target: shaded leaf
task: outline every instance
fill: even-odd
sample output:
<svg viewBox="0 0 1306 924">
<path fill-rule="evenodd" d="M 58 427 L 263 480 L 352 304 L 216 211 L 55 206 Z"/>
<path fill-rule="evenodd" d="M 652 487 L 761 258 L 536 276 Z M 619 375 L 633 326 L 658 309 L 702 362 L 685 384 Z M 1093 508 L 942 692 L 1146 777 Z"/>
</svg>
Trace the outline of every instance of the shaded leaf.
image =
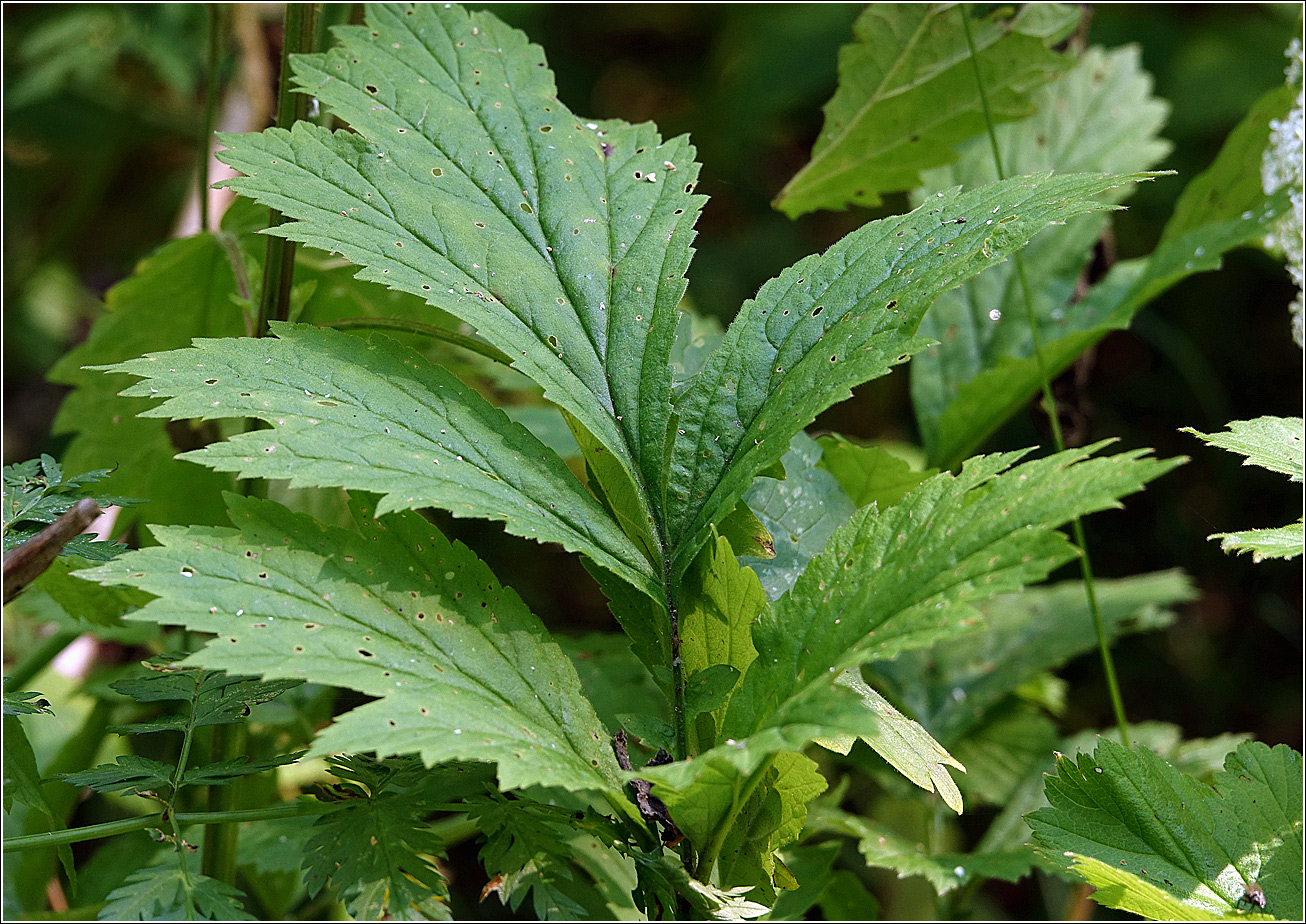
<svg viewBox="0 0 1306 924">
<path fill-rule="evenodd" d="M 1162 160 L 1171 146 L 1157 137 L 1169 107 L 1151 95 L 1151 77 L 1141 69 L 1137 47 L 1127 46 L 1107 52 L 1091 47 L 1060 80 L 1033 95 L 1039 111 L 1032 119 L 996 128 L 997 145 L 1007 174 L 1096 171 L 1124 174 L 1149 169 Z M 1015 261 L 996 266 L 960 288 L 942 296 L 926 314 L 919 332 L 941 342 L 912 363 L 912 401 L 931 463 L 951 468 L 976 449 L 993 428 L 1018 408 L 1007 401 L 993 407 L 994 419 L 961 410 L 949 414 L 951 403 L 970 396 L 977 402 L 986 398 L 992 376 L 967 388 L 980 374 L 996 370 L 1003 359 L 1032 361 L 1035 342 Z M 1078 216 L 1036 238 L 1021 254 L 1041 344 L 1048 345 L 1098 323 L 1075 302 L 1084 294 L 1077 286 L 1097 240 L 1109 223 L 1106 214 Z M 927 173 L 915 201 L 925 201 L 936 192 L 961 184 L 972 189 L 999 178 L 989 138 L 980 136 L 962 146 L 957 164 Z M 1112 202 L 1122 201 L 1133 188 L 1123 187 L 1108 194 Z"/>
<path fill-rule="evenodd" d="M 1017 595 L 1000 596 L 976 604 L 981 617 L 978 630 L 956 639 L 942 640 L 926 650 L 905 652 L 892 661 L 878 661 L 871 669 L 871 680 L 949 747 L 957 742 L 1004 698 L 1045 671 L 1055 670 L 1077 655 L 1096 649 L 1097 640 L 1081 580 L 1025 589 Z M 1095 579 L 1095 592 L 1108 640 L 1126 633 L 1163 628 L 1174 619 L 1168 608 L 1194 599 L 1197 593 L 1188 576 L 1174 570 L 1119 579 Z"/>
<path fill-rule="evenodd" d="M 758 477 L 742 498 L 772 538 L 773 557 L 767 559 L 748 557 L 742 561 L 757 574 L 769 600 L 773 602 L 791 588 L 810 560 L 823 549 L 830 536 L 853 512 L 857 505 L 851 501 L 836 476 L 820 465 L 825 448 L 802 431 L 791 439 L 791 449 L 782 457 L 785 479 Z"/>
<path fill-rule="evenodd" d="M 106 296 L 106 312 L 93 327 L 87 340 L 63 356 L 48 373 L 51 381 L 73 386 L 52 424 L 55 434 L 73 433 L 63 460 L 72 469 L 106 466 L 115 468 L 107 484 L 117 491 L 151 497 L 148 507 L 124 510 L 115 525 L 121 532 L 143 515 L 155 523 L 217 523 L 223 518 L 221 491 L 235 485 L 230 475 L 200 470 L 174 458 L 178 451 L 165 421 L 138 417 L 153 404 L 144 398 L 119 398 L 120 381 L 82 367 L 125 361 L 145 352 L 185 346 L 193 336 L 238 336 L 245 331 L 240 311 L 230 300 L 237 288 L 228 254 L 216 236 L 205 234 L 168 243 L 140 263 L 134 275 L 111 288 Z M 201 432 L 183 427 L 173 430 L 182 441 L 204 441 Z"/>
<path fill-rule="evenodd" d="M 329 762 L 333 772 L 346 778 L 364 779 L 373 785 L 366 790 L 355 790 L 356 798 L 348 800 L 345 806 L 320 817 L 312 827 L 305 849 L 305 882 L 310 896 L 317 895 L 329 881 L 352 917 L 358 919 L 449 920 L 447 884 L 430 858 L 443 855 L 443 846 L 424 820 L 432 807 L 401 788 L 393 791 L 388 782 L 378 783 L 378 774 L 368 772 L 373 761 L 346 757 Z"/>
<path fill-rule="evenodd" d="M 582 693 L 573 667 L 513 591 L 498 585 L 487 567 L 460 544 L 452 544 L 422 517 L 412 513 L 374 519 L 368 505 L 357 508 L 362 534 L 322 525 L 273 503 L 229 496 L 231 515 L 239 529 L 156 529 L 159 547 L 141 550 L 85 574 L 91 579 L 140 587 L 160 597 L 130 617 L 220 634 L 190 660 L 207 667 L 253 671 L 266 678 L 298 678 L 352 688 L 378 699 L 346 714 L 319 735 L 311 753 L 375 750 L 380 755 L 418 752 L 428 765 L 452 759 L 496 761 L 504 789 L 536 784 L 618 790 L 617 769 L 602 726 Z"/>
<path fill-rule="evenodd" d="M 1063 305 L 1069 291 L 1062 287 L 1062 315 L 1053 317 L 1057 305 L 1048 305 L 1046 313 L 1036 304 L 1043 349 L 1043 364 L 1050 377 L 1067 368 L 1074 359 L 1112 330 L 1127 328 L 1133 316 L 1155 297 L 1192 274 L 1219 269 L 1224 252 L 1260 241 L 1287 206 L 1286 192 L 1267 197 L 1245 172 L 1250 150 L 1255 149 L 1256 164 L 1268 140 L 1270 119 L 1286 115 L 1292 100 L 1281 95 L 1263 98 L 1231 133 L 1211 167 L 1186 186 L 1157 247 L 1150 256 L 1119 262 L 1083 299 L 1067 309 Z M 941 382 L 913 381 L 913 398 L 933 464 L 951 468 L 976 449 L 988 435 L 1040 390 L 1040 367 L 1028 346 L 1006 349 L 952 394 L 929 396 L 927 392 L 941 387 Z M 993 305 L 976 303 L 981 314 L 967 316 L 968 327 L 983 328 Z M 1028 337 L 1028 328 L 1006 315 L 1000 325 L 1023 341 Z M 922 370 L 932 362 L 928 355 L 920 365 Z M 1023 300 L 1017 313 L 1024 318 Z"/>
<path fill-rule="evenodd" d="M 950 853 L 930 853 L 923 844 L 914 843 L 887 828 L 848 813 L 828 808 L 813 811 L 812 828 L 817 831 L 841 833 L 858 839 L 858 847 L 868 866 L 892 869 L 901 877 L 917 875 L 926 878 L 939 896 L 975 880 L 996 879 L 1012 882 L 1028 874 L 1031 859 L 1027 852 L 1011 851 L 966 854 Z"/>
<path fill-rule="evenodd" d="M 862 507 L 875 502 L 881 509 L 895 503 L 922 481 L 937 473 L 932 469 L 918 471 L 902 458 L 874 445 L 859 445 L 837 434 L 832 434 L 818 439 L 822 452 L 819 465 L 834 476 L 855 507 Z"/>
<path fill-rule="evenodd" d="M 941 5 L 877 4 L 867 7 L 854 25 L 856 41 L 839 50 L 839 88 L 824 109 L 826 122 L 813 148 L 811 161 L 782 189 L 774 204 L 792 218 L 818 208 L 879 205 L 881 193 L 916 188 L 922 170 L 954 161 L 953 144 L 985 131 L 984 108 L 974 69 L 977 62 L 987 94 L 990 113 L 996 122 L 1024 118 L 1036 112 L 1030 93 L 1058 75 L 1069 63 L 1048 48 L 1074 30 L 1080 13 L 1068 5 L 1033 4 L 1018 12 L 1006 7 L 970 21 L 978 58 L 974 62 L 958 17 L 968 12 Z"/>
</svg>

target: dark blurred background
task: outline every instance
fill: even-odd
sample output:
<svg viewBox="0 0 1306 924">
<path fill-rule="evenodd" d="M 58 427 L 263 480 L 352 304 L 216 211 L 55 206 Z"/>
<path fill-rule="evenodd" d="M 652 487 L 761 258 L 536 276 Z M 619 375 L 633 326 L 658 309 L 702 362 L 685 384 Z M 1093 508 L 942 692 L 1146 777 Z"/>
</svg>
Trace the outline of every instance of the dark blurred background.
<svg viewBox="0 0 1306 924">
<path fill-rule="evenodd" d="M 1294 294 L 1282 265 L 1256 250 L 1231 254 L 1222 271 L 1189 279 L 1143 311 L 1132 330 L 1111 335 L 1097 348 L 1084 392 L 1091 440 L 1116 436 L 1122 448 L 1151 446 L 1162 456 L 1189 454 L 1192 462 L 1086 524 L 1095 570 L 1109 577 L 1180 566 L 1194 577 L 1202 593 L 1169 631 L 1121 641 L 1116 653 L 1130 719 L 1176 722 L 1190 738 L 1244 730 L 1265 741 L 1302 747 L 1302 564 L 1231 558 L 1204 537 L 1213 532 L 1283 524 L 1301 514 L 1301 488 L 1177 431 L 1187 425 L 1210 433 L 1231 420 L 1302 413 L 1302 352 L 1290 339 L 1287 307 Z M 130 274 L 135 263 L 174 233 L 193 186 L 203 106 L 205 5 L 4 5 L 4 461 L 62 451 L 48 429 L 63 392 L 43 380 L 51 363 L 86 334 L 107 288 Z M 494 10 L 545 48 L 563 100 L 581 115 L 655 121 L 665 136 L 689 132 L 704 163 L 699 191 L 711 197 L 700 222 L 688 296 L 696 309 L 726 322 L 763 281 L 882 212 L 817 213 L 792 222 L 770 208 L 770 200 L 806 160 L 835 84 L 838 47 L 849 40 L 860 5 L 810 4 L 497 5 Z M 1299 5 L 1110 5 L 1090 7 L 1089 41 L 1109 47 L 1134 42 L 1172 112 L 1163 134 L 1175 144 L 1165 168 L 1179 173 L 1141 187 L 1115 225 L 1120 258 L 1150 252 L 1182 186 L 1211 161 L 1225 136 L 1258 96 L 1283 81 L 1284 50 L 1298 23 Z M 485 557 L 553 627 L 570 632 L 614 628 L 597 589 L 574 558 L 470 521 L 441 521 Z M 821 417 L 815 426 L 866 439 L 916 440 L 904 366 Z M 227 8 L 234 29 L 223 64 L 223 86 L 256 97 L 279 48 L 279 6 Z M 1111 722 L 1096 657 L 1072 663 L 1070 731 Z M 994 437 L 987 451 L 1039 442 L 1035 416 L 1025 412 Z"/>
</svg>

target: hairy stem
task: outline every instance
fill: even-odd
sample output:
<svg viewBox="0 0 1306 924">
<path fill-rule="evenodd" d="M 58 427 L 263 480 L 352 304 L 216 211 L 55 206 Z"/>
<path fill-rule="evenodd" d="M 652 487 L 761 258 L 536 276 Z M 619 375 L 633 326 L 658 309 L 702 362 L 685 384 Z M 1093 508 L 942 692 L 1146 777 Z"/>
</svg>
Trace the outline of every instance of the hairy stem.
<svg viewBox="0 0 1306 924">
<path fill-rule="evenodd" d="M 1129 746 L 1128 727 L 1121 695 L 1096 594 L 1090 558 L 1080 517 L 1075 517 L 1071 523 L 1075 541 L 1081 553 L 1079 557 L 1089 610 L 1092 618 L 1101 659 L 1116 722 L 1124 745 Z M 1030 286 L 1021 252 L 1017 251 L 1013 258 L 1022 294 L 1043 396 L 1043 407 L 1048 418 L 1056 450 L 1064 451 L 1065 445 L 1045 359 Z M 970 6 L 964 3 L 959 10 L 974 72 L 995 168 L 1000 181 L 1006 177 L 984 82 L 978 65 L 978 54 L 971 31 L 969 20 Z"/>
<path fill-rule="evenodd" d="M 204 846 L 201 870 L 204 874 L 229 884 L 234 884 L 236 872 L 238 827 L 235 823 L 207 826 L 204 835 Z M 213 727 L 210 760 L 214 762 L 233 760 L 245 755 L 248 741 L 248 725 L 242 722 L 235 725 L 217 725 Z M 208 786 L 207 806 L 209 813 L 224 813 L 234 808 L 239 787 L 244 780 L 237 777 L 224 786 Z"/>
</svg>

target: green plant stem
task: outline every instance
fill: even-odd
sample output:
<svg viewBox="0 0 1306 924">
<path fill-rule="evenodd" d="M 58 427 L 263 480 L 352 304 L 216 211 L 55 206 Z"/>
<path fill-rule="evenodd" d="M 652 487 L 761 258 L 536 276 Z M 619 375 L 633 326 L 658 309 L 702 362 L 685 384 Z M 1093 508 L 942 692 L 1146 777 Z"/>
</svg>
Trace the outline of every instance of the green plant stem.
<svg viewBox="0 0 1306 924">
<path fill-rule="evenodd" d="M 1080 554 L 1079 558 L 1090 612 L 1092 618 L 1101 659 L 1116 722 L 1124 745 L 1129 746 L 1128 726 L 1121 695 L 1096 594 L 1090 559 L 1081 520 L 1076 516 L 1072 522 L 1072 528 Z M 1064 451 L 1065 445 L 1045 359 L 1030 286 L 1022 255 L 1018 250 L 1013 258 L 1026 310 L 1026 316 L 1043 396 L 1043 406 L 1048 419 L 1057 452 Z M 978 54 L 969 24 L 969 4 L 961 4 L 959 10 L 974 72 L 994 163 L 999 180 L 1006 178 L 985 85 L 978 64 Z"/>
<path fill-rule="evenodd" d="M 229 884 L 234 884 L 238 857 L 237 850 L 238 826 L 233 823 L 206 826 L 204 834 L 204 845 L 201 870 L 204 874 Z M 234 725 L 218 725 L 213 727 L 210 760 L 214 762 L 233 760 L 245 754 L 248 741 L 248 725 L 242 722 Z M 209 785 L 207 796 L 207 807 L 210 814 L 231 811 L 235 806 L 238 787 L 243 781 L 238 777 L 225 785 Z"/>
<path fill-rule="evenodd" d="M 510 366 L 512 361 L 510 357 L 483 341 L 452 330 L 420 322 L 397 318 L 381 318 L 355 317 L 325 322 L 321 326 L 342 330 L 370 329 L 391 330 L 430 337 L 446 342 L 485 357 L 506 366 Z"/>
<path fill-rule="evenodd" d="M 289 3 L 285 7 L 276 125 L 286 130 L 307 115 L 308 97 L 292 92 L 290 55 L 311 52 L 314 45 L 317 4 Z M 263 286 L 260 294 L 259 309 L 253 336 L 260 337 L 267 335 L 271 320 L 288 320 L 294 267 L 295 243 L 269 233 L 264 267 Z M 284 218 L 278 210 L 270 209 L 268 228 L 273 228 L 283 223 Z"/>
<path fill-rule="evenodd" d="M 219 77 L 224 20 L 223 4 L 209 3 L 207 7 L 208 29 L 208 42 L 206 70 L 205 106 L 198 153 L 197 174 L 199 202 L 199 228 L 201 232 L 209 230 L 210 221 L 209 194 L 209 171 L 210 149 L 215 125 L 220 82 Z"/>
<path fill-rule="evenodd" d="M 3 840 L 3 853 L 22 851 L 40 847 L 51 847 L 98 839 L 160 826 L 166 823 L 164 812 L 154 814 L 59 831 L 13 837 Z M 172 817 L 178 826 L 197 824 L 206 825 L 223 825 L 282 818 L 324 814 L 336 810 L 336 804 L 311 801 L 295 801 L 262 808 L 216 812 L 177 813 Z"/>
<path fill-rule="evenodd" d="M 767 756 L 749 776 L 740 791 L 732 801 L 730 810 L 717 827 L 707 845 L 700 855 L 694 874 L 696 879 L 704 883 L 708 882 L 725 841 L 732 828 L 740 812 L 747 803 L 764 777 L 770 772 L 776 756 L 772 754 Z"/>
<path fill-rule="evenodd" d="M 6 676 L 4 683 L 5 689 L 19 691 L 81 634 L 73 630 L 58 630 L 43 640 L 14 666 L 13 670 Z"/>
</svg>

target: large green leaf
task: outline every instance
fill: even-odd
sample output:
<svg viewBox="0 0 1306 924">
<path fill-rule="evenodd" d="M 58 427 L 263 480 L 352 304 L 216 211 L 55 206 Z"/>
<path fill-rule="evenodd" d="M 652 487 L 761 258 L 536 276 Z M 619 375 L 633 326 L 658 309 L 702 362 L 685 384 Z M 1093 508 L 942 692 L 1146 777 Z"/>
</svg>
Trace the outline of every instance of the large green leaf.
<svg viewBox="0 0 1306 924">
<path fill-rule="evenodd" d="M 160 597 L 130 617 L 220 634 L 190 660 L 205 667 L 348 686 L 378 699 L 343 716 L 318 736 L 313 752 L 374 751 L 381 755 L 417 752 L 429 764 L 454 759 L 495 761 L 505 789 L 543 783 L 574 789 L 619 789 L 618 770 L 602 725 L 582 693 L 574 668 L 513 591 L 498 584 L 487 567 L 461 544 L 452 544 L 416 512 L 373 519 L 370 508 L 359 508 L 361 534 L 327 526 L 270 502 L 228 496 L 234 529 L 161 527 L 154 531 L 160 546 L 131 553 L 83 575 L 103 583 L 133 585 Z"/>
<path fill-rule="evenodd" d="M 878 205 L 882 193 L 915 188 L 922 170 L 954 160 L 953 144 L 984 131 L 985 117 L 970 51 L 959 19 L 966 11 L 940 4 L 875 4 L 868 6 L 854 26 L 856 40 L 839 51 L 839 87 L 825 108 L 825 125 L 813 149 L 811 161 L 781 190 L 775 205 L 791 217 L 819 208 Z M 1027 117 L 1036 110 L 1029 93 L 1060 73 L 1069 62 L 1047 49 L 1074 29 L 1080 13 L 1069 5 L 1030 4 L 1015 14 L 1009 6 L 970 21 L 991 114 L 998 122 Z"/>
<path fill-rule="evenodd" d="M 1034 95 L 1039 110 L 1034 117 L 1017 124 L 1000 126 L 995 133 L 1004 168 L 1010 174 L 1092 171 L 1126 173 L 1150 169 L 1166 155 L 1170 146 L 1156 136 L 1167 115 L 1168 105 L 1151 96 L 1151 77 L 1141 69 L 1137 47 L 1128 46 L 1109 52 L 1090 48 L 1064 77 Z M 1033 336 L 1015 262 L 1006 262 L 940 298 L 925 316 L 920 332 L 941 342 L 918 358 L 911 369 L 913 405 L 931 461 L 951 468 L 969 453 L 942 455 L 938 447 L 968 440 L 973 451 L 975 441 L 968 429 L 982 422 L 963 414 L 944 415 L 965 384 L 1006 357 L 1027 359 L 1033 355 Z M 1108 223 L 1105 214 L 1078 217 L 1037 237 L 1021 254 L 1041 341 L 1047 344 L 1080 330 L 1083 319 L 1075 304 L 1077 284 L 1094 244 Z M 999 177 L 988 137 L 967 141 L 956 164 L 926 173 L 919 199 L 959 184 L 972 189 Z M 1128 188 L 1113 193 L 1113 202 L 1125 198 Z M 1014 409 L 1004 403 L 1000 409 L 1008 415 Z"/>
<path fill-rule="evenodd" d="M 474 326 L 616 457 L 652 512 L 643 484 L 661 468 L 668 423 L 671 377 L 668 362 L 700 198 L 691 194 L 698 168 L 685 138 L 663 143 L 650 125 L 582 122 L 559 101 L 541 49 L 487 13 L 470 14 L 448 4 L 368 8 L 369 26 L 338 29 L 339 49 L 294 59 L 295 81 L 354 130 L 331 133 L 311 124 L 241 136 L 225 136 L 222 159 L 246 175 L 229 185 L 293 218 L 272 232 L 337 253 L 362 267 L 358 276 L 410 292 Z"/>
<path fill-rule="evenodd" d="M 1011 310 L 1001 308 L 998 300 L 1016 296 L 1006 285 L 986 299 L 971 297 L 972 314 L 937 315 L 945 345 L 953 335 L 964 344 L 987 343 L 985 365 L 979 366 L 956 351 L 952 355 L 960 370 L 954 374 L 939 369 L 936 377 L 926 375 L 934 359 L 927 353 L 913 372 L 913 398 L 933 464 L 951 468 L 977 449 L 982 441 L 1039 391 L 1043 374 L 1057 375 L 1110 331 L 1126 328 L 1137 311 L 1164 291 L 1192 274 L 1219 269 L 1224 252 L 1260 241 L 1289 203 L 1284 192 L 1267 197 L 1256 182 L 1248 182 L 1248 170 L 1256 171 L 1269 134 L 1271 120 L 1285 115 L 1293 100 L 1279 88 L 1263 97 L 1229 136 L 1213 164 L 1186 186 L 1154 252 L 1150 256 L 1121 262 L 1077 304 L 1068 305 L 1075 278 L 1051 276 L 1046 296 L 1034 284 L 1035 310 L 1043 347 L 1042 368 L 1032 352 L 1023 299 Z M 988 316 L 991 310 L 1006 311 L 996 328 Z M 1135 94 L 1143 89 L 1140 77 L 1135 79 Z M 975 152 L 977 164 L 985 155 Z M 923 328 L 933 323 L 927 315 Z"/>
<path fill-rule="evenodd" d="M 1255 465 L 1288 475 L 1293 483 L 1301 483 L 1306 465 L 1306 455 L 1303 448 L 1303 418 L 1262 417 L 1251 421 L 1235 421 L 1228 424 L 1226 433 L 1204 434 L 1188 427 L 1184 430 L 1218 447 L 1247 456 L 1244 465 Z M 1292 558 L 1302 554 L 1306 535 L 1303 520 L 1299 518 L 1297 522 L 1283 527 L 1214 534 L 1210 538 L 1220 538 L 1222 549 L 1227 552 L 1251 551 L 1256 562 L 1269 558 Z"/>
<path fill-rule="evenodd" d="M 111 368 L 145 378 L 123 394 L 169 399 L 142 413 L 171 419 L 255 417 L 271 425 L 185 454 L 184 458 L 245 477 L 288 478 L 292 487 L 329 485 L 383 493 L 379 512 L 438 505 L 460 516 L 480 516 L 504 520 L 509 532 L 585 552 L 602 566 L 655 595 L 659 584 L 652 566 L 551 450 L 443 368 L 378 333 L 363 338 L 309 326 L 276 323 L 273 328 L 278 337 L 201 340 L 191 349 L 149 355 Z"/>
<path fill-rule="evenodd" d="M 1117 505 L 1117 499 L 1174 467 L 1180 460 L 1156 461 L 1137 451 L 1090 460 L 1099 445 L 1013 466 L 1021 452 L 969 459 L 958 477 L 945 473 L 932 477 L 884 512 L 873 506 L 861 509 L 831 537 L 824 551 L 812 560 L 792 590 L 759 618 L 754 629 L 755 646 L 767 655 L 754 663 L 732 700 L 725 730 L 740 739 L 777 719 L 777 704 L 802 701 L 807 694 L 829 687 L 836 673 L 874 659 L 885 659 L 971 629 L 981 618 L 972 601 L 1011 591 L 1041 579 L 1076 553 L 1056 528 L 1072 518 Z"/>
<path fill-rule="evenodd" d="M 1057 775 L 1047 779 L 1046 791 L 1050 806 L 1027 817 L 1043 850 L 1099 887 L 1098 900 L 1110 906 L 1146 913 L 1156 907 L 1158 889 L 1170 899 L 1210 916 L 1233 916 L 1243 908 L 1246 886 L 1258 882 L 1266 898 L 1265 911 L 1279 919 L 1302 919 L 1302 756 L 1285 745 L 1244 744 L 1226 758 L 1224 771 L 1216 776 L 1214 789 L 1184 775 L 1144 748 L 1128 749 L 1103 738 L 1092 755 L 1058 759 Z M 1105 869 L 1127 873 L 1152 887 L 1143 893 L 1126 880 L 1104 878 Z"/>
<path fill-rule="evenodd" d="M 756 475 L 785 455 L 792 437 L 824 409 L 851 395 L 851 388 L 884 373 L 928 344 L 913 335 L 923 313 L 938 295 L 1010 256 L 1050 223 L 1109 207 L 1089 198 L 1141 177 L 1086 175 L 1018 177 L 969 192 L 941 192 L 912 213 L 868 223 L 821 254 L 805 258 L 762 287 L 756 298 L 745 304 L 716 351 L 676 398 L 679 419 L 667 482 L 668 534 L 676 547 L 672 572 L 681 573 L 708 535 L 712 522 L 732 509 Z"/>
</svg>

